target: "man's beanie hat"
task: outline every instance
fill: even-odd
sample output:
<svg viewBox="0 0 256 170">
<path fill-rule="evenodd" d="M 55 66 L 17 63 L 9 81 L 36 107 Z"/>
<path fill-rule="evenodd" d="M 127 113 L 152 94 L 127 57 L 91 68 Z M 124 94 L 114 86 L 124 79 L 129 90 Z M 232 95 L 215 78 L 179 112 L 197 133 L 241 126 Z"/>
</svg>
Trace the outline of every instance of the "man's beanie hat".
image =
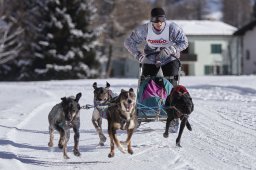
<svg viewBox="0 0 256 170">
<path fill-rule="evenodd" d="M 165 11 L 161 8 L 153 8 L 151 11 L 151 17 L 165 16 Z"/>
</svg>

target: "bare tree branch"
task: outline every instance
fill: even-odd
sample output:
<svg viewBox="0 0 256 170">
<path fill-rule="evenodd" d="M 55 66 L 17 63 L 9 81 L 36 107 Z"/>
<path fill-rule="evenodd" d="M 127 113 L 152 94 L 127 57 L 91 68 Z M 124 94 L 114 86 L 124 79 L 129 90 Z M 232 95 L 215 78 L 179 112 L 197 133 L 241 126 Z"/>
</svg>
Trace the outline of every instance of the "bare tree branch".
<svg viewBox="0 0 256 170">
<path fill-rule="evenodd" d="M 13 24 L 6 24 L 4 27 L 0 28 L 0 64 L 3 64 L 17 57 L 19 53 L 22 48 L 22 44 L 23 43 L 19 42 L 18 36 L 23 32 L 23 29 L 21 27 L 15 28 L 13 26 Z"/>
</svg>

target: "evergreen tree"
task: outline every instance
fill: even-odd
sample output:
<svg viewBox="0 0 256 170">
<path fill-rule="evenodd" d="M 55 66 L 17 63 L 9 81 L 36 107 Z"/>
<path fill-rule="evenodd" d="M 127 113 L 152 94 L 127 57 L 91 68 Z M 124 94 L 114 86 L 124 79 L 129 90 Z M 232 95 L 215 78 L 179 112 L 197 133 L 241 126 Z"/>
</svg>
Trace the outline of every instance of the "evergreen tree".
<svg viewBox="0 0 256 170">
<path fill-rule="evenodd" d="M 36 46 L 35 59 L 32 64 L 34 72 L 33 78 L 40 80 L 57 79 L 75 79 L 80 78 L 93 77 L 94 75 L 92 70 L 97 67 L 98 63 L 95 59 L 95 51 L 94 51 L 96 35 L 95 31 L 89 29 L 89 25 L 93 18 L 96 11 L 92 3 L 92 0 L 48 0 L 44 9 L 40 33 L 44 36 L 39 37 Z"/>
</svg>

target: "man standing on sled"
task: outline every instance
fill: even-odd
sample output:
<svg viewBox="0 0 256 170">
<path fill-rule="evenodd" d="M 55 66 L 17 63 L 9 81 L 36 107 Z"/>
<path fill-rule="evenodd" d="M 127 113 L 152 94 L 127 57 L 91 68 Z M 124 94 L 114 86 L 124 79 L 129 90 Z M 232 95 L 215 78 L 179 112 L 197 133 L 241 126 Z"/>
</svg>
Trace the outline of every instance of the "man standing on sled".
<svg viewBox="0 0 256 170">
<path fill-rule="evenodd" d="M 142 65 L 142 77 L 151 76 L 156 76 L 161 67 L 164 77 L 166 78 L 175 86 L 177 85 L 179 68 L 179 62 L 180 52 L 184 50 L 188 47 L 188 41 L 186 36 L 183 31 L 178 25 L 173 22 L 166 22 L 165 11 L 161 8 L 153 8 L 151 11 L 151 17 L 150 22 L 144 24 L 139 26 L 134 30 L 132 32 L 129 37 L 125 40 L 124 45 L 127 49 Z M 145 42 L 144 51 L 143 53 L 138 49 L 138 45 Z M 178 119 L 175 121 L 178 122 Z"/>
<path fill-rule="evenodd" d="M 124 45 L 127 49 L 139 62 L 143 64 L 142 69 L 143 67 L 142 74 L 144 76 L 156 76 L 161 66 L 164 77 L 169 78 L 174 87 L 177 85 L 177 77 L 175 82 L 172 78 L 173 76 L 178 77 L 179 61 L 177 60 L 180 56 L 180 52 L 184 50 L 188 47 L 188 41 L 186 36 L 183 31 L 178 25 L 173 22 L 166 22 L 165 11 L 161 8 L 153 8 L 151 11 L 151 17 L 150 22 L 144 24 L 136 28 L 126 40 L 125 39 Z M 144 52 L 139 51 L 138 45 L 144 42 L 146 42 L 144 49 Z"/>
</svg>

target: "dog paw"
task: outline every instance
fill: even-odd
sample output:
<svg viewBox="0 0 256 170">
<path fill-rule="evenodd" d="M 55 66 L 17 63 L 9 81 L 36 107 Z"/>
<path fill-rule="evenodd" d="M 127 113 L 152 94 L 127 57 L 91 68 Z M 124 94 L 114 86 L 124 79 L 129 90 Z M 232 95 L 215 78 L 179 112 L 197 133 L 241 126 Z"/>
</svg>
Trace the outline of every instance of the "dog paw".
<svg viewBox="0 0 256 170">
<path fill-rule="evenodd" d="M 167 133 L 163 133 L 163 137 L 166 138 L 168 138 L 169 135 Z"/>
<path fill-rule="evenodd" d="M 128 153 L 132 155 L 134 153 L 132 149 L 128 149 Z"/>
<path fill-rule="evenodd" d="M 100 146 L 104 146 L 104 144 L 106 141 L 106 137 L 104 136 L 100 138 L 99 146 L 100 144 Z"/>
<path fill-rule="evenodd" d="M 102 143 L 106 142 L 106 138 L 107 139 L 103 134 L 100 138 L 100 140 Z"/>
<path fill-rule="evenodd" d="M 110 158 L 114 157 L 114 153 L 109 153 L 108 156 Z"/>
<path fill-rule="evenodd" d="M 100 146 L 104 146 L 104 142 L 100 141 L 98 145 Z"/>
<path fill-rule="evenodd" d="M 179 144 L 181 143 L 176 143 L 177 148 L 178 147 L 183 147 Z"/>
<path fill-rule="evenodd" d="M 48 145 L 49 147 L 53 147 L 53 143 L 51 142 L 49 142 Z"/>
<path fill-rule="evenodd" d="M 66 155 L 62 156 L 65 158 L 63 159 L 71 159 Z"/>
<path fill-rule="evenodd" d="M 192 128 L 190 124 L 186 124 L 187 129 L 190 131 L 192 131 Z"/>
<path fill-rule="evenodd" d="M 81 156 L 81 153 L 76 149 L 74 149 L 73 152 L 75 156 Z"/>
<path fill-rule="evenodd" d="M 63 145 L 59 143 L 58 146 L 60 149 L 63 149 Z"/>
</svg>

